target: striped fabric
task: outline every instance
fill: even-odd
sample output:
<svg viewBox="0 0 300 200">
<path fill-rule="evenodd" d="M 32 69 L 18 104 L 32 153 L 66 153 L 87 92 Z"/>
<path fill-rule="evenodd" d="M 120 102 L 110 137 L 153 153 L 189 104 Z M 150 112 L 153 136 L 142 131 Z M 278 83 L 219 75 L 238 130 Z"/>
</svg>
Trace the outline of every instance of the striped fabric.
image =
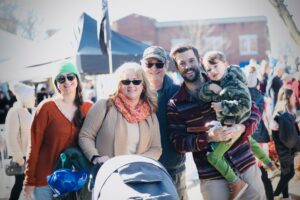
<svg viewBox="0 0 300 200">
<path fill-rule="evenodd" d="M 210 147 L 207 142 L 207 133 L 203 131 L 201 132 L 187 132 L 187 128 L 194 127 L 204 126 L 206 123 L 216 119 L 215 113 L 212 109 L 210 104 L 194 98 L 188 93 L 185 84 L 183 84 L 179 90 L 170 100 L 168 104 L 168 116 L 170 132 L 170 136 L 172 143 L 176 150 L 182 153 L 189 152 L 193 152 L 193 157 L 198 170 L 199 178 L 204 179 L 218 179 L 222 177 L 217 170 L 208 163 L 206 155 Z M 242 135 L 225 155 L 232 167 L 240 172 L 255 164 L 255 158 L 252 154 L 248 140 L 248 136 L 254 132 L 261 118 L 258 108 L 253 104 L 251 112 L 251 115 L 248 120 L 243 123 L 246 127 L 246 132 Z"/>
</svg>

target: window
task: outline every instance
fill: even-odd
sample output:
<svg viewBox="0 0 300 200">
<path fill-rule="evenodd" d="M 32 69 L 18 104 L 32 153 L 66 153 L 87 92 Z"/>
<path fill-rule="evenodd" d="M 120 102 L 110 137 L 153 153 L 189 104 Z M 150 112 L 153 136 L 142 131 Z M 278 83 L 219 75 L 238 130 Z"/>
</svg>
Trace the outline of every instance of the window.
<svg viewBox="0 0 300 200">
<path fill-rule="evenodd" d="M 242 35 L 240 36 L 239 37 L 240 54 L 241 55 L 256 55 L 257 53 L 257 35 Z"/>
<path fill-rule="evenodd" d="M 223 51 L 223 37 L 221 36 L 209 36 L 204 38 L 204 46 L 205 50 L 218 50 Z"/>
</svg>

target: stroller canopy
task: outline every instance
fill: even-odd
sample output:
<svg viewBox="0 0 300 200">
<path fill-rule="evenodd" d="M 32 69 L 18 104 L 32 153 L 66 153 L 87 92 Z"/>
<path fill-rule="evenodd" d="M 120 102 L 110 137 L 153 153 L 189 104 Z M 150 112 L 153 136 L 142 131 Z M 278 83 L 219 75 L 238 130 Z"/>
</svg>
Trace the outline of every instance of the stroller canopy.
<svg viewBox="0 0 300 200">
<path fill-rule="evenodd" d="M 93 196 L 92 200 L 97 200 L 112 199 L 116 200 L 139 199 L 144 200 L 148 199 L 165 200 L 177 200 L 178 196 L 174 185 L 170 176 L 165 168 L 157 161 L 149 158 L 137 155 L 121 155 L 113 158 L 104 163 L 97 173 L 92 196 Z"/>
</svg>

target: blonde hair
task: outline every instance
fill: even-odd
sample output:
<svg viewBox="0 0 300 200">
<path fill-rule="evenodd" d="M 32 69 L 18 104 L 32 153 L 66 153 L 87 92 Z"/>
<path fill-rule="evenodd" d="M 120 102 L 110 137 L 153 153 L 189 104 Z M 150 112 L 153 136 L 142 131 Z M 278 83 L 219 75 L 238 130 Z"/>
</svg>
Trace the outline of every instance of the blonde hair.
<svg viewBox="0 0 300 200">
<path fill-rule="evenodd" d="M 281 88 L 281 90 L 279 90 L 277 103 L 276 104 L 274 111 L 274 115 L 281 111 L 284 112 L 288 111 L 289 112 L 293 112 L 294 110 L 294 106 L 291 102 L 291 98 L 293 94 L 293 90 L 291 89 Z"/>
<path fill-rule="evenodd" d="M 156 91 L 150 89 L 150 83 L 147 78 L 145 73 L 141 65 L 135 62 L 127 62 L 118 67 L 118 68 L 115 72 L 116 77 L 118 81 L 118 86 L 117 90 L 114 94 L 109 96 L 109 102 L 112 103 L 116 97 L 118 95 L 121 84 L 122 77 L 125 73 L 130 71 L 135 73 L 137 77 L 141 80 L 142 80 L 143 88 L 142 95 L 141 93 L 140 99 L 144 100 L 144 101 L 148 102 L 151 108 L 152 112 L 156 112 L 158 107 L 157 99 L 157 95 Z"/>
<path fill-rule="evenodd" d="M 256 68 L 255 66 L 250 66 L 249 70 L 248 68 L 249 73 L 255 73 L 257 69 Z"/>
</svg>

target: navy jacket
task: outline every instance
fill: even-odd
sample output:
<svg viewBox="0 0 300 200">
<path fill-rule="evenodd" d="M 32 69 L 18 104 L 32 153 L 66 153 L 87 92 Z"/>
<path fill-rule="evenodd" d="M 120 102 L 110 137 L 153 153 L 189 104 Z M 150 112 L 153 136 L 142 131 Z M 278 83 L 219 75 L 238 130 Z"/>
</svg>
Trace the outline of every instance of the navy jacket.
<svg viewBox="0 0 300 200">
<path fill-rule="evenodd" d="M 167 105 L 169 100 L 175 93 L 179 88 L 179 85 L 176 85 L 171 78 L 167 75 L 164 78 L 163 84 L 162 88 L 158 91 L 158 106 L 157 117 L 159 122 L 160 128 L 161 140 L 162 150 L 162 154 L 159 160 L 167 170 L 171 176 L 185 170 L 185 154 L 180 154 L 182 153 L 177 152 L 171 143 L 170 134 L 169 135 L 167 116 Z"/>
</svg>

